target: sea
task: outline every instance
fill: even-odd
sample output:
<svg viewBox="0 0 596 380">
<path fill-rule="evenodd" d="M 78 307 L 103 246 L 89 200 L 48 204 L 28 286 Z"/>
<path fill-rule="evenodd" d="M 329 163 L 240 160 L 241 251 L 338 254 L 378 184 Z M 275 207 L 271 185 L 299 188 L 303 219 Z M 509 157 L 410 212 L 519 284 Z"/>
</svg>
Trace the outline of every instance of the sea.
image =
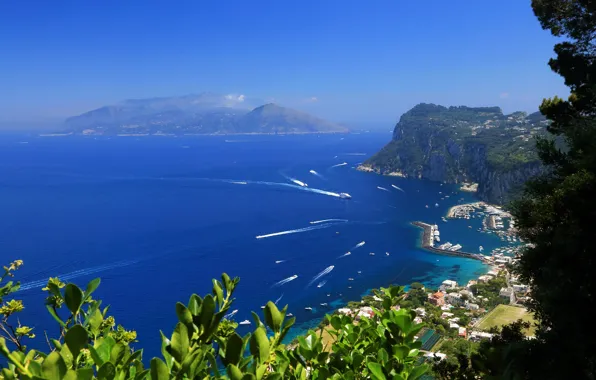
<svg viewBox="0 0 596 380">
<path fill-rule="evenodd" d="M 342 135 L 235 136 L 49 137 L 14 135 L 0 136 L 0 255 L 3 265 L 17 258 L 25 262 L 15 277 L 23 286 L 16 296 L 26 303 L 20 322 L 34 327 L 39 339 L 30 346 L 45 345 L 42 331 L 54 334 L 59 330 L 45 309 L 43 287 L 51 275 L 84 287 L 92 278 L 101 277 L 101 285 L 94 296 L 107 305 L 119 324 L 137 331 L 139 341 L 134 347 L 145 349 L 145 358 L 159 356 L 160 330 L 170 334 L 176 322 L 175 302 L 187 302 L 192 293 L 203 295 L 211 291 L 212 280 L 224 273 L 240 278 L 233 307 L 235 321 L 252 320 L 250 312 L 262 313 L 261 307 L 270 299 L 296 316 L 297 322 L 288 340 L 317 325 L 326 314 L 369 293 L 370 289 L 393 284 L 407 285 L 416 280 L 434 288 L 447 278 L 463 284 L 488 270 L 480 261 L 434 254 L 420 249 L 421 230 L 409 224 L 416 220 L 439 225 L 442 242 L 461 243 L 463 251 L 477 252 L 481 244 L 487 252 L 503 244 L 497 237 L 479 232 L 480 219 L 441 221 L 452 205 L 474 201 L 473 194 L 460 192 L 455 186 L 430 181 L 383 176 L 354 170 L 392 138 L 387 132 Z M 254 325 L 240 325 L 241 335 L 254 329 Z M 338 197 L 341 192 L 350 193 L 351 200 Z"/>
</svg>

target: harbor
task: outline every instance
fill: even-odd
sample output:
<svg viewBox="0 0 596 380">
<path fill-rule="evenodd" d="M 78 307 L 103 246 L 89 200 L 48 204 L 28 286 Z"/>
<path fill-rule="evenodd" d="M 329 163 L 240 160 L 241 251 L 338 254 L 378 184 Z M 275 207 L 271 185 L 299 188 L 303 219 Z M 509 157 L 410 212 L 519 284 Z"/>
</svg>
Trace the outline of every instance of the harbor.
<svg viewBox="0 0 596 380">
<path fill-rule="evenodd" d="M 434 226 L 420 221 L 416 221 L 411 224 L 423 230 L 422 237 L 422 248 L 434 253 L 453 256 L 469 258 L 477 260 L 486 261 L 486 259 L 484 255 L 476 253 L 472 253 L 461 251 L 461 245 L 448 243 L 443 244 L 438 247 L 434 247 L 435 237 L 435 231 L 439 231 Z"/>
</svg>

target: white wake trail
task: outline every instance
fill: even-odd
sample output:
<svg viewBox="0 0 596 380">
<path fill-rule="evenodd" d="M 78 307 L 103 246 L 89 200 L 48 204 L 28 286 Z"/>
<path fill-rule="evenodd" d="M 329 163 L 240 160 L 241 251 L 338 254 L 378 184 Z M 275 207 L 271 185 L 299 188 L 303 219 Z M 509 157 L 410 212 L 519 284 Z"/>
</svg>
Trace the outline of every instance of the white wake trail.
<svg viewBox="0 0 596 380">
<path fill-rule="evenodd" d="M 356 249 L 365 245 L 365 241 L 363 241 L 357 244 L 349 250 L 352 251 Z"/>
<path fill-rule="evenodd" d="M 343 166 L 348 165 L 347 162 L 342 162 L 344 163 L 337 164 L 330 167 L 331 168 L 333 168 Z"/>
<path fill-rule="evenodd" d="M 321 220 L 311 221 L 310 224 L 317 224 L 329 222 L 348 222 L 348 220 L 344 219 L 323 219 L 325 220 Z"/>
<path fill-rule="evenodd" d="M 377 186 L 377 189 L 389 192 L 391 191 L 386 188 L 379 186 Z"/>
<path fill-rule="evenodd" d="M 294 280 L 299 277 L 297 275 L 293 275 L 274 284 L 271 286 L 274 287 L 281 286 L 290 282 Z"/>
<path fill-rule="evenodd" d="M 310 170 L 309 173 L 314 175 L 320 178 L 325 179 L 322 175 L 314 170 Z"/>
<path fill-rule="evenodd" d="M 347 256 L 351 255 L 351 252 L 348 252 L 338 257 L 339 258 L 347 257 Z"/>
<path fill-rule="evenodd" d="M 322 277 L 326 275 L 331 272 L 334 268 L 334 266 L 332 265 L 328 267 L 315 276 L 313 278 L 309 283 L 308 286 L 310 286 L 311 285 Z"/>
<path fill-rule="evenodd" d="M 256 236 L 256 239 L 260 239 L 291 234 L 306 232 L 314 230 L 327 228 L 342 223 L 328 223 L 326 224 L 322 224 L 301 228 L 297 229 L 278 232 L 262 235 L 260 235 Z"/>
<path fill-rule="evenodd" d="M 283 298 L 284 294 L 282 292 L 282 294 L 274 303 L 276 306 L 278 302 Z"/>
<path fill-rule="evenodd" d="M 391 186 L 396 189 L 405 193 L 405 191 L 401 188 L 397 186 L 392 184 Z"/>
<path fill-rule="evenodd" d="M 63 274 L 56 276 L 62 281 L 67 281 L 79 277 L 113 269 L 128 266 L 136 263 L 139 261 L 124 261 L 120 262 L 78 270 L 68 273 Z M 44 287 L 47 283 L 48 279 L 43 279 L 29 282 L 21 285 L 20 290 L 28 290 L 36 288 L 40 288 Z"/>
</svg>

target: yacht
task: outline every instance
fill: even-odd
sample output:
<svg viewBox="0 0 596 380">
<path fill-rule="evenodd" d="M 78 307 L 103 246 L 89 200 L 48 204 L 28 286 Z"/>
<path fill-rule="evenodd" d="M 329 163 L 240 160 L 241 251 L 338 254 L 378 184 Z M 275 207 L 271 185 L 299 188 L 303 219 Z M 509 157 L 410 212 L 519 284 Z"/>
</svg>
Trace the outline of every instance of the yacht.
<svg viewBox="0 0 596 380">
<path fill-rule="evenodd" d="M 350 199 L 352 198 L 350 194 L 348 193 L 342 192 L 338 195 L 340 195 L 340 198 L 345 199 Z"/>
</svg>

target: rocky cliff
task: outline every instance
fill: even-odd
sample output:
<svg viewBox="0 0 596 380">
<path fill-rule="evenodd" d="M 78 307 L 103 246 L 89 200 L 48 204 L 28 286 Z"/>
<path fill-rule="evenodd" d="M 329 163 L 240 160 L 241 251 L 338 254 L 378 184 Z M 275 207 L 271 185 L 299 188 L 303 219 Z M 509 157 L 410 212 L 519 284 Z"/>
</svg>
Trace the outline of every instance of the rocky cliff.
<svg viewBox="0 0 596 380">
<path fill-rule="evenodd" d="M 380 151 L 364 163 L 362 169 L 374 171 L 381 174 L 401 175 L 406 177 L 421 178 L 449 183 L 478 182 L 477 197 L 489 202 L 504 204 L 517 194 L 525 181 L 542 170 L 534 148 L 536 136 L 545 133 L 546 121 L 538 114 L 527 115 L 521 111 L 505 116 L 498 107 L 446 107 L 430 104 L 419 104 L 403 115 L 395 127 L 392 140 Z"/>
</svg>

